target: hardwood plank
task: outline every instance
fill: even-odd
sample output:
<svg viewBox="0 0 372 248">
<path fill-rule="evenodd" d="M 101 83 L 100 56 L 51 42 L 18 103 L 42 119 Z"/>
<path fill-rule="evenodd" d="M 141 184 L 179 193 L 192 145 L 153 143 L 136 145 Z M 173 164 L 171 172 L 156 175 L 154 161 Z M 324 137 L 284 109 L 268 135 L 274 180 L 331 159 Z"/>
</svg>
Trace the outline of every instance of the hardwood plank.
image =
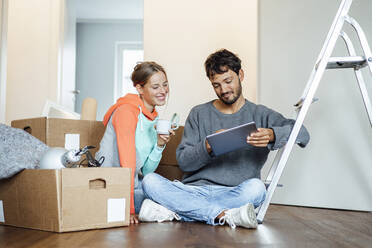
<svg viewBox="0 0 372 248">
<path fill-rule="evenodd" d="M 372 242 L 372 213 L 298 207 L 289 206 L 271 205 L 264 223 L 254 230 L 240 228 L 232 229 L 227 226 L 211 226 L 200 223 L 183 223 L 179 222 L 157 223 L 144 223 L 128 227 L 64 233 L 60 234 L 6 226 L 0 226 L 0 247 L 15 248 L 26 247 L 30 248 L 51 247 L 88 247 L 92 248 L 105 247 L 189 247 L 277 247 L 369 247 Z"/>
</svg>

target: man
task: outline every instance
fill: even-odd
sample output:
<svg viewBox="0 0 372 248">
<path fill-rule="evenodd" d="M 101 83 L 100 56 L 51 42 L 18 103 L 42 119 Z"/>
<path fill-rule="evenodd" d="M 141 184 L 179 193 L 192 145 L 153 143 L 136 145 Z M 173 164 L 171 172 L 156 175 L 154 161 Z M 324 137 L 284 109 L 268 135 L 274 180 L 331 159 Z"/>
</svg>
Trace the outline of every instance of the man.
<svg viewBox="0 0 372 248">
<path fill-rule="evenodd" d="M 142 205 L 139 217 L 141 221 L 160 221 L 178 219 L 185 221 L 201 221 L 213 225 L 222 225 L 226 223 L 233 228 L 240 226 L 248 228 L 256 228 L 257 222 L 254 208 L 258 207 L 265 200 L 266 188 L 260 178 L 260 172 L 270 151 L 281 148 L 286 144 L 295 121 L 285 118 L 280 114 L 264 106 L 255 104 L 246 100 L 242 94 L 242 83 L 245 74 L 241 68 L 241 60 L 234 54 L 226 49 L 222 49 L 210 55 L 205 62 L 206 73 L 213 87 L 218 99 L 197 106 L 192 109 L 186 122 L 182 141 L 177 150 L 177 159 L 181 170 L 185 172 L 182 182 L 176 181 L 172 182 L 154 173 L 146 175 L 143 181 L 143 189 L 148 198 Z M 215 157 L 206 139 L 206 135 L 254 121 L 259 130 L 247 138 L 248 147 Z M 300 147 L 305 147 L 309 140 L 309 134 L 303 126 L 296 141 Z"/>
</svg>

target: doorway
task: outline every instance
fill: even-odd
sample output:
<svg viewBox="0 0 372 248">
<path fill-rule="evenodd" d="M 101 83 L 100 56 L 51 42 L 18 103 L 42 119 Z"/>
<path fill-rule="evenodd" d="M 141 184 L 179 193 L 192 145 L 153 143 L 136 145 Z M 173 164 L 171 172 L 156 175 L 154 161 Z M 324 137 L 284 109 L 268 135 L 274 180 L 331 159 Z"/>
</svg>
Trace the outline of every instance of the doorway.
<svg viewBox="0 0 372 248">
<path fill-rule="evenodd" d="M 128 76 L 122 71 L 124 65 L 126 65 L 123 50 L 143 50 L 143 0 L 109 0 L 105 1 L 93 0 L 66 0 L 65 29 L 65 40 L 64 45 L 61 101 L 63 105 L 78 113 L 81 112 L 82 101 L 87 97 L 94 97 L 97 101 L 97 120 L 102 120 L 105 112 L 127 88 L 122 86 L 123 77 Z M 138 61 L 143 60 L 143 57 Z"/>
<path fill-rule="evenodd" d="M 128 93 L 132 93 L 136 94 L 137 92 L 131 81 L 131 74 L 135 66 L 139 61 L 143 61 L 144 55 L 143 44 L 139 42 L 117 42 L 115 52 L 116 57 L 115 58 L 115 71 L 114 76 L 115 74 L 114 93 L 114 101 L 120 97 Z"/>
</svg>

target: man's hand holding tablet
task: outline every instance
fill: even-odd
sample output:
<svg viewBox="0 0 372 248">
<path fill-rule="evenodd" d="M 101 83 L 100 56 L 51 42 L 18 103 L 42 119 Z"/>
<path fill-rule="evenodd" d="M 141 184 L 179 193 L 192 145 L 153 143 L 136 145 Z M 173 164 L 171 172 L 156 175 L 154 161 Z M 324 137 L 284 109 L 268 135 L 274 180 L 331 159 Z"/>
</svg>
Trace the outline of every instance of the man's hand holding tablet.
<svg viewBox="0 0 372 248">
<path fill-rule="evenodd" d="M 271 142 L 275 142 L 275 135 L 272 129 L 268 128 L 259 128 L 257 129 L 254 122 L 244 124 L 227 130 L 223 129 L 218 130 L 213 134 L 207 136 L 205 143 L 208 153 L 214 152 L 214 155 L 218 156 L 228 152 L 236 150 L 245 147 L 249 144 L 256 147 L 265 147 Z"/>
<path fill-rule="evenodd" d="M 212 152 L 212 149 L 208 142 L 207 138 L 205 141 L 207 152 L 210 153 Z M 221 129 L 219 130 L 218 130 L 214 133 L 218 133 L 227 130 L 225 129 Z M 247 138 L 248 140 L 248 137 Z"/>
<path fill-rule="evenodd" d="M 256 132 L 251 133 L 251 135 L 249 136 L 247 136 L 247 143 L 253 146 L 258 147 L 265 147 L 269 144 L 267 143 L 271 143 L 275 141 L 275 135 L 272 129 L 268 128 L 258 128 Z"/>
</svg>

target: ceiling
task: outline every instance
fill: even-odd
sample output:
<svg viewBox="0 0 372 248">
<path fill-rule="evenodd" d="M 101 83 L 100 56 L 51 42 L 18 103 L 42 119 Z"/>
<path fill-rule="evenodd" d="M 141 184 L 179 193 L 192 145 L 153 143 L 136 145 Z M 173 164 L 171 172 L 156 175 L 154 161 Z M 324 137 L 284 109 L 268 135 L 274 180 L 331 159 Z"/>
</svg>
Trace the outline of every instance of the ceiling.
<svg viewBox="0 0 372 248">
<path fill-rule="evenodd" d="M 72 11 L 76 13 L 76 18 L 79 20 L 115 20 L 138 19 L 143 19 L 143 0 L 67 0 L 67 5 L 68 11 Z"/>
</svg>

